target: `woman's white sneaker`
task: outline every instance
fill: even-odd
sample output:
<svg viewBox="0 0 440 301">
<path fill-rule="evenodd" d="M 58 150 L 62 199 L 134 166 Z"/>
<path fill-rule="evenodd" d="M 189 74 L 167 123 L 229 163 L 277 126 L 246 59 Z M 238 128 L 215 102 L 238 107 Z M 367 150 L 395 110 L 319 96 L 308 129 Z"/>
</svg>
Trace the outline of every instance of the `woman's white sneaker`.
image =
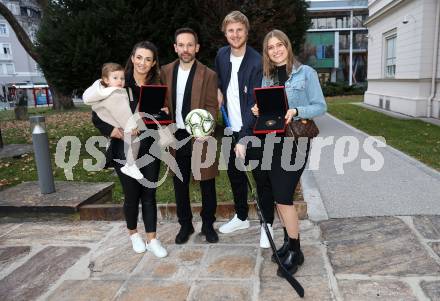
<svg viewBox="0 0 440 301">
<path fill-rule="evenodd" d="M 162 246 L 160 241 L 157 239 L 153 239 L 149 242 L 151 243 L 146 243 L 146 249 L 154 254 L 156 257 L 161 258 L 166 257 L 168 254 L 166 249 Z"/>
<path fill-rule="evenodd" d="M 135 233 L 131 235 L 130 234 L 130 238 L 132 243 L 133 250 L 137 253 L 141 253 L 145 252 L 146 248 L 146 246 L 143 240 L 139 234 L 140 233 Z"/>
<path fill-rule="evenodd" d="M 261 226 L 260 245 L 261 248 L 270 248 L 270 242 L 268 237 L 264 228 L 264 227 L 263 223 Z M 273 229 L 271 224 L 267 224 L 270 233 L 273 240 Z"/>
<path fill-rule="evenodd" d="M 135 179 L 139 180 L 143 179 L 143 175 L 140 171 L 138 167 L 134 164 L 130 165 L 126 164 L 121 168 L 121 172 L 128 176 L 129 176 Z"/>
</svg>

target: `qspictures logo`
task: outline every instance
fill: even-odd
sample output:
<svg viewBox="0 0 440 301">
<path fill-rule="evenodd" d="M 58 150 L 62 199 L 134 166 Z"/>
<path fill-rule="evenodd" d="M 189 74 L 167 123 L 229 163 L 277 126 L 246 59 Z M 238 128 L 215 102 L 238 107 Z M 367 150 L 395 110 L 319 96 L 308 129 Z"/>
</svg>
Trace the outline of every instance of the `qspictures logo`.
<svg viewBox="0 0 440 301">
<path fill-rule="evenodd" d="M 234 164 L 238 170 L 250 171 L 258 167 L 262 170 L 270 170 L 275 157 L 280 155 L 275 149 L 281 150 L 281 166 L 285 171 L 293 171 L 301 169 L 309 161 L 308 170 L 319 170 L 324 149 L 327 154 L 333 153 L 333 165 L 337 174 L 345 174 L 344 165 L 356 163 L 362 151 L 362 157 L 359 162 L 361 170 L 368 172 L 375 172 L 381 170 L 384 165 L 384 158 L 379 149 L 386 147 L 386 141 L 384 137 L 378 136 L 368 136 L 362 140 L 354 136 L 343 136 L 339 137 L 331 136 L 323 137 L 319 136 L 311 140 L 304 138 L 295 139 L 288 137 L 282 137 L 271 134 L 265 135 L 264 139 L 254 136 L 246 136 L 235 142 L 230 128 L 225 128 L 222 138 L 217 139 L 211 136 L 193 139 L 191 137 L 178 141 L 173 137 L 177 129 L 176 124 L 171 124 L 165 127 L 160 125 L 151 115 L 138 113 L 133 115 L 142 133 L 138 136 L 124 135 L 124 152 L 126 158 L 130 143 L 138 143 L 142 146 L 149 146 L 143 151 L 144 155 L 136 159 L 135 164 L 140 169 L 146 167 L 155 160 L 161 160 L 166 167 L 166 173 L 157 181 L 153 182 L 144 178 L 138 181 L 146 187 L 155 188 L 163 184 L 170 169 L 182 181 L 182 175 L 171 149 L 178 150 L 188 143 L 192 143 L 192 159 L 191 168 L 193 176 L 198 181 L 201 177 L 201 169 L 209 167 L 219 161 L 218 170 L 227 170 L 230 156 L 236 143 L 245 145 L 248 155 L 258 150 L 258 156 L 246 156 L 246 161 L 236 157 Z M 79 164 L 81 148 L 85 147 L 86 152 L 93 158 L 82 159 L 82 168 L 88 171 L 98 172 L 104 168 L 106 161 L 106 156 L 99 148 L 104 149 L 108 144 L 110 140 L 102 136 L 92 136 L 83 145 L 77 136 L 64 136 L 57 143 L 55 158 L 55 162 L 58 167 L 63 169 L 67 180 L 73 180 L 73 168 Z M 145 117 L 155 121 L 157 128 L 147 128 L 142 121 Z M 114 163 L 124 165 L 127 160 L 115 158 Z M 147 138 L 150 143 L 141 143 Z"/>
</svg>

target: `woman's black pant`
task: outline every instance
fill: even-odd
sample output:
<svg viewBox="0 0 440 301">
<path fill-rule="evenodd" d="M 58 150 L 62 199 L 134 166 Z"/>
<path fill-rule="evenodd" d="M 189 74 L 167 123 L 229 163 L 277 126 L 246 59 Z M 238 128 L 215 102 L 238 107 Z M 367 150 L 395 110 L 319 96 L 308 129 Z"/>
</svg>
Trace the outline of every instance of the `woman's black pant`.
<svg viewBox="0 0 440 301">
<path fill-rule="evenodd" d="M 139 211 L 139 204 L 141 202 L 142 214 L 145 230 L 147 233 L 156 232 L 157 220 L 156 188 L 150 188 L 146 187 L 136 180 L 122 173 L 120 169 L 123 165 L 113 161 L 113 165 L 119 178 L 124 194 L 124 214 L 128 230 L 133 230 L 137 228 L 137 224 Z M 143 174 L 144 178 L 151 182 L 157 182 L 160 169 L 160 160 L 154 157 L 154 160 L 144 167 L 140 168 L 141 173 Z M 113 158 L 118 158 L 125 159 L 124 148 L 124 142 L 119 139 L 112 139 Z M 147 153 L 153 141 L 150 137 L 146 137 L 141 142 L 138 158 L 140 158 Z"/>
<path fill-rule="evenodd" d="M 262 170 L 261 165 L 263 159 L 268 159 L 263 157 L 264 138 L 263 137 L 261 147 L 252 149 L 253 157 L 259 160 L 260 164 L 252 172 L 257 185 L 257 189 L 262 196 L 261 206 L 263 211 L 270 212 L 270 208 L 273 208 L 274 202 L 285 205 L 293 205 L 293 201 L 294 192 L 307 163 L 310 147 L 310 140 L 305 140 L 301 141 L 302 145 L 298 151 L 296 142 L 291 137 L 289 143 L 286 138 L 282 137 L 280 143 L 275 143 L 273 153 L 270 159 L 272 162 L 269 169 Z M 283 147 L 285 147 L 286 154 L 283 158 Z M 291 150 L 290 156 L 287 152 L 287 149 Z M 284 161 L 284 167 L 282 163 L 282 157 Z"/>
</svg>

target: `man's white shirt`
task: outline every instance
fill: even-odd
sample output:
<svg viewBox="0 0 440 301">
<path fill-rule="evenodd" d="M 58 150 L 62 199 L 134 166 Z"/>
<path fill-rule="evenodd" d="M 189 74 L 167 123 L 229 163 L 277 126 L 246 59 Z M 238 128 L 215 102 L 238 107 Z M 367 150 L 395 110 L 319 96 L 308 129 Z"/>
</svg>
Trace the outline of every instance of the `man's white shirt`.
<svg viewBox="0 0 440 301">
<path fill-rule="evenodd" d="M 182 117 L 182 109 L 183 101 L 185 90 L 186 85 L 189 75 L 191 69 L 187 70 L 183 70 L 179 65 L 177 78 L 176 93 L 176 123 L 178 128 L 181 129 L 185 129 L 184 121 Z"/>
<path fill-rule="evenodd" d="M 232 131 L 236 132 L 240 131 L 243 124 L 242 122 L 239 92 L 238 72 L 244 56 L 238 57 L 231 54 L 230 57 L 230 61 L 232 65 L 230 81 L 227 90 L 227 105 L 228 115 Z"/>
</svg>

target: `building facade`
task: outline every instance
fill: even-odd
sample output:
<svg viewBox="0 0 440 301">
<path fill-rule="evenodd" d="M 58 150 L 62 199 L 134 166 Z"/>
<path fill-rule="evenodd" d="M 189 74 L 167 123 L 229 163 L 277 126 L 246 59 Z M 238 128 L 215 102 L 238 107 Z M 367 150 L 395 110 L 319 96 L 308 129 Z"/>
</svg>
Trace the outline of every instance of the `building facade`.
<svg viewBox="0 0 440 301">
<path fill-rule="evenodd" d="M 440 118 L 440 73 L 439 26 L 440 1 L 436 0 L 369 0 L 369 17 L 366 23 L 368 30 L 368 89 L 365 94 L 364 103 L 414 117 L 429 117 Z"/>
<path fill-rule="evenodd" d="M 333 82 L 342 81 L 350 85 L 355 84 L 361 84 L 366 82 L 367 74 L 367 53 L 368 47 L 367 30 L 364 26 L 364 22 L 368 16 L 368 0 L 337 0 L 333 1 L 308 1 L 309 6 L 308 11 L 311 18 L 312 24 L 307 33 L 303 57 L 305 63 L 315 68 L 320 76 L 321 82 L 325 82 L 329 81 Z"/>
<path fill-rule="evenodd" d="M 36 97 L 32 89 L 35 85 L 38 87 L 45 87 L 46 81 L 43 75 L 40 71 L 36 63 L 27 53 L 20 43 L 17 37 L 9 24 L 4 18 L 0 16 L 0 95 L 3 100 L 15 95 L 14 89 L 24 88 L 30 105 Z M 33 42 L 35 39 L 35 35 L 38 29 L 40 22 L 42 13 L 36 1 L 26 0 L 14 1 L 0 0 L 12 12 L 23 28 L 28 34 Z"/>
</svg>

